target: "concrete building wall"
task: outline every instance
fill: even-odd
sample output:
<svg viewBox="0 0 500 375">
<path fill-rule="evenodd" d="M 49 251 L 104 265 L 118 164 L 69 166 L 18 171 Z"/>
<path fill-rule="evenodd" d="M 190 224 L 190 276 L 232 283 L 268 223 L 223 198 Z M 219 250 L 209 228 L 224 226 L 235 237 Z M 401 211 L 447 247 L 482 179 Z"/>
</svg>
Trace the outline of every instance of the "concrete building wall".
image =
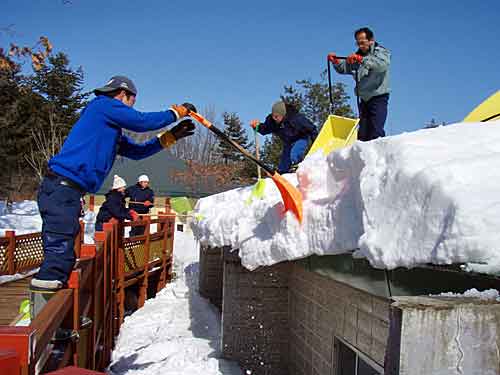
<svg viewBox="0 0 500 375">
<path fill-rule="evenodd" d="M 247 375 L 337 375 L 341 366 L 344 373 L 355 373 L 353 369 L 346 371 L 345 363 L 340 366 L 338 356 L 347 351 L 377 371 L 366 370 L 361 373 L 383 373 L 387 375 L 448 374 L 500 374 L 500 303 L 494 300 L 486 301 L 475 299 L 432 297 L 392 297 L 395 301 L 379 297 L 317 273 L 309 271 L 298 262 L 287 262 L 268 267 L 263 267 L 251 272 L 242 266 L 236 252 L 225 250 L 223 254 L 223 282 L 218 281 L 211 286 L 214 290 L 222 287 L 222 351 L 224 357 L 238 362 Z M 212 261 L 201 261 L 201 268 L 211 267 L 213 272 L 221 272 L 220 250 L 203 253 L 213 255 Z"/>
<path fill-rule="evenodd" d="M 500 303 L 495 300 L 484 300 L 469 298 L 424 297 L 397 297 L 392 309 L 400 315 L 400 331 L 393 334 L 399 336 L 400 347 L 399 358 L 394 357 L 389 366 L 396 371 L 387 373 L 402 375 L 436 374 L 443 375 L 461 374 L 474 375 L 496 375 L 500 373 Z"/>
<path fill-rule="evenodd" d="M 389 332 L 389 317 L 390 301 L 373 296 L 331 279 L 306 270 L 298 264 L 293 264 L 290 276 L 289 289 L 290 356 L 289 369 L 289 374 L 336 374 L 336 357 L 335 336 L 343 340 L 363 353 L 378 364 L 383 367 L 386 345 Z"/>
<path fill-rule="evenodd" d="M 260 375 L 288 375 L 288 347 L 289 343 L 288 314 L 288 282 L 291 264 L 287 263 L 278 264 L 270 267 L 264 267 L 251 272 L 241 266 L 240 260 L 236 252 L 224 251 L 224 260 L 223 304 L 222 313 L 222 351 L 225 358 L 238 361 L 245 374 Z"/>
<path fill-rule="evenodd" d="M 210 302 L 220 309 L 222 308 L 222 296 L 223 274 L 223 261 L 222 257 L 223 253 L 223 248 L 200 246 L 199 265 L 199 291 L 202 296 L 210 300 Z"/>
<path fill-rule="evenodd" d="M 307 270 L 297 264 L 289 262 L 261 268 L 251 272 L 242 267 L 237 253 L 226 251 L 224 257 L 223 303 L 222 316 L 222 344 L 224 357 L 238 361 L 244 370 L 256 374 L 335 374 L 336 366 L 336 358 L 335 335 L 363 353 L 379 365 L 383 366 L 389 327 L 389 301 L 371 295 Z"/>
</svg>

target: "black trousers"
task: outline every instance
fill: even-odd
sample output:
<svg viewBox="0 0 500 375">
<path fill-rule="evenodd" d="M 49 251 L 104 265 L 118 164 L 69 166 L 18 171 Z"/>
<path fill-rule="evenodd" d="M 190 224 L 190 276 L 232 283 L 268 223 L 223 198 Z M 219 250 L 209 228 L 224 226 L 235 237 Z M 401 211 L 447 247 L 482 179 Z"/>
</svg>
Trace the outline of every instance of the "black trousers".
<svg viewBox="0 0 500 375">
<path fill-rule="evenodd" d="M 386 136 L 385 135 L 384 127 L 387 116 L 387 111 L 389 94 L 383 94 L 372 98 L 366 102 L 361 99 L 359 108 L 360 118 L 358 136 L 358 140 L 364 141 L 368 141 Z"/>
</svg>

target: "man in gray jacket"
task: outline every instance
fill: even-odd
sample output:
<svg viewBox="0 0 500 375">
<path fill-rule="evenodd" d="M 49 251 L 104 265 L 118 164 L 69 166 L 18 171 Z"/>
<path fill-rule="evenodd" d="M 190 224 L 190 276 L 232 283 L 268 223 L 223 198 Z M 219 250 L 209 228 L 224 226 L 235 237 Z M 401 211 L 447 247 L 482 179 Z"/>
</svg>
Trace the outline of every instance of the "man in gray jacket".
<svg viewBox="0 0 500 375">
<path fill-rule="evenodd" d="M 358 139 L 362 141 L 367 141 L 386 136 L 385 135 L 384 127 L 387 116 L 387 108 L 389 96 L 389 72 L 391 55 L 389 50 L 381 46 L 375 41 L 373 33 L 370 29 L 365 27 L 356 31 L 354 35 L 359 48 L 357 52 L 350 55 L 344 60 L 340 60 L 333 52 L 328 55 L 328 60 L 333 63 L 336 71 L 341 74 L 346 74 L 353 75 L 356 81 L 356 94 L 360 99 L 358 108 L 360 119 L 358 135 Z"/>
</svg>

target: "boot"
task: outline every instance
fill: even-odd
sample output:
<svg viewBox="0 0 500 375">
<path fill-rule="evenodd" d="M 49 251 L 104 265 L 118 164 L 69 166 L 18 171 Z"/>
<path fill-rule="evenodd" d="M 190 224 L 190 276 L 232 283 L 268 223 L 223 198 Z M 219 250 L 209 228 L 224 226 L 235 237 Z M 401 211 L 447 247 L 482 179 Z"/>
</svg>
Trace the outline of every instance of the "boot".
<svg viewBox="0 0 500 375">
<path fill-rule="evenodd" d="M 30 316 L 32 320 L 37 316 L 50 299 L 59 290 L 63 287 L 63 283 L 58 280 L 41 280 L 33 278 L 30 284 Z"/>
</svg>

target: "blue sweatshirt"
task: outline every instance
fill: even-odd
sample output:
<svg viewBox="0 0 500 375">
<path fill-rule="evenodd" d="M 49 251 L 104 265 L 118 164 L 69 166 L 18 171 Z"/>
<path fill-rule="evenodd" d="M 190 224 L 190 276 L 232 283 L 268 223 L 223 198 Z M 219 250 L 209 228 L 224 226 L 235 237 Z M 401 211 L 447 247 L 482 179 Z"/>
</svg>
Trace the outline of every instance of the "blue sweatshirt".
<svg viewBox="0 0 500 375">
<path fill-rule="evenodd" d="M 91 101 L 85 108 L 66 139 L 60 152 L 51 159 L 48 164 L 52 171 L 76 183 L 88 192 L 94 193 L 98 191 L 111 169 L 117 154 L 135 160 L 146 158 L 158 152 L 163 149 L 157 137 L 143 144 L 136 143 L 128 137 L 122 134 L 122 129 L 126 129 L 136 132 L 145 132 L 160 129 L 178 120 L 176 114 L 170 110 L 159 112 L 139 112 L 117 100 L 106 96 L 100 95 Z"/>
</svg>

